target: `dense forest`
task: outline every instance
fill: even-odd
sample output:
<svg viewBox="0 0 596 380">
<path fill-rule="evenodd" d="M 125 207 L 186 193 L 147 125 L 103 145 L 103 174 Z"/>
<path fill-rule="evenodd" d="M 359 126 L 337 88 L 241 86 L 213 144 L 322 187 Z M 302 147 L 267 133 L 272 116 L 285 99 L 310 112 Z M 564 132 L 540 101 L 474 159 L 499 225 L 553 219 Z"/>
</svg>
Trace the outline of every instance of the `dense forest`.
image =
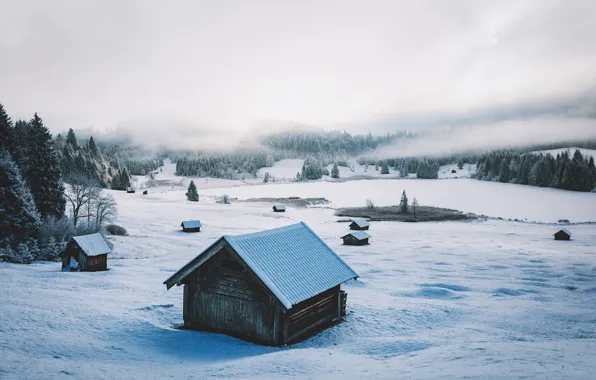
<svg viewBox="0 0 596 380">
<path fill-rule="evenodd" d="M 543 187 L 551 187 L 575 191 L 591 191 L 596 186 L 596 171 L 593 157 L 585 158 L 578 149 L 571 156 L 566 151 L 554 157 L 550 154 L 520 153 L 516 150 L 502 150 L 490 152 L 479 157 L 476 178 L 482 180 L 497 181 L 507 183 L 513 183 Z"/>
</svg>

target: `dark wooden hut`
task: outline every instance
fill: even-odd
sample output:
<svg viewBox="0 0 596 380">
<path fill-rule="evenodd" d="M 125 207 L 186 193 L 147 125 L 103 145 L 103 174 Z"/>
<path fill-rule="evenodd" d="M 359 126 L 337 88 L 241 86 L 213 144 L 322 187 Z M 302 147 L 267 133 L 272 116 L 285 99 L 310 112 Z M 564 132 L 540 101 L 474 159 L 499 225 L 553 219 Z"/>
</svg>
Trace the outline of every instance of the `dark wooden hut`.
<svg viewBox="0 0 596 380">
<path fill-rule="evenodd" d="M 572 235 L 571 232 L 564 228 L 565 229 L 562 229 L 556 233 L 554 235 L 555 240 L 570 240 Z"/>
<path fill-rule="evenodd" d="M 354 219 L 350 225 L 349 226 L 351 230 L 368 230 L 370 225 L 369 222 L 365 219 Z"/>
<path fill-rule="evenodd" d="M 454 169 L 450 172 L 453 174 L 457 173 L 458 172 Z"/>
<path fill-rule="evenodd" d="M 201 220 L 191 220 L 187 221 L 182 221 L 181 225 L 183 232 L 200 232 L 202 225 L 200 221 Z"/>
<path fill-rule="evenodd" d="M 143 192 L 143 195 L 147 195 L 148 193 L 147 189 L 146 191 L 145 189 Z"/>
<path fill-rule="evenodd" d="M 99 232 L 92 234 L 72 237 L 61 253 L 63 271 L 102 271 L 107 270 L 107 255 L 112 252 L 107 243 Z"/>
<path fill-rule="evenodd" d="M 286 206 L 282 204 L 277 204 L 273 206 L 273 211 L 276 212 L 285 212 L 286 210 Z"/>
<path fill-rule="evenodd" d="M 127 187 L 126 190 L 127 193 L 135 193 L 136 189 L 133 187 Z"/>
<path fill-rule="evenodd" d="M 344 246 L 345 245 L 368 245 L 369 241 L 370 235 L 363 231 L 357 231 L 347 234 L 342 237 Z"/>
<path fill-rule="evenodd" d="M 194 329 L 219 332 L 257 343 L 274 346 L 291 344 L 309 337 L 314 333 L 343 319 L 345 312 L 347 294 L 340 289 L 341 284 L 359 276 L 303 222 L 279 228 L 238 236 L 223 236 L 163 283 L 169 288 L 175 285 L 184 285 L 183 316 L 185 327 Z"/>
</svg>

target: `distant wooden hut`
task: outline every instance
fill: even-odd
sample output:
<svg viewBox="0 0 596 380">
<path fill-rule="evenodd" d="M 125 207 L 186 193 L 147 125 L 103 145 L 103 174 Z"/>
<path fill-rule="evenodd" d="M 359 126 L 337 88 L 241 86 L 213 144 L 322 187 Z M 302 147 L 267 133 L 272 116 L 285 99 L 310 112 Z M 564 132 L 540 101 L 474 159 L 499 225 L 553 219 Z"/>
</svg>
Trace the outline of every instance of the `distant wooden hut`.
<svg viewBox="0 0 596 380">
<path fill-rule="evenodd" d="M 458 172 L 454 169 L 450 172 L 453 174 L 457 173 Z"/>
<path fill-rule="evenodd" d="M 349 226 L 351 230 L 369 230 L 370 225 L 368 221 L 366 219 L 360 218 L 362 219 L 353 219 L 351 224 Z"/>
<path fill-rule="evenodd" d="M 111 250 L 101 234 L 96 233 L 92 234 L 72 237 L 61 253 L 63 271 L 102 271 L 107 270 L 107 256 Z"/>
<path fill-rule="evenodd" d="M 304 339 L 323 328 L 344 319 L 347 295 L 340 288 L 341 284 L 359 276 L 303 222 L 283 227 L 245 235 L 221 237 L 164 282 L 169 289 L 175 285 L 184 285 L 183 316 L 185 328 L 219 332 L 257 343 L 276 346 L 290 344 Z"/>
<path fill-rule="evenodd" d="M 200 232 L 202 225 L 200 221 L 201 220 L 191 220 L 187 221 L 182 221 L 181 225 L 183 232 Z"/>
<path fill-rule="evenodd" d="M 273 211 L 276 212 L 285 212 L 286 210 L 286 206 L 283 204 L 277 204 L 273 206 Z"/>
<path fill-rule="evenodd" d="M 572 233 L 566 229 L 564 229 L 566 228 L 562 229 L 556 233 L 554 235 L 555 240 L 570 240 L 572 235 Z"/>
<path fill-rule="evenodd" d="M 345 235 L 342 237 L 344 246 L 345 245 L 368 245 L 369 241 L 370 235 L 363 231 L 357 231 Z"/>
<path fill-rule="evenodd" d="M 127 187 L 126 190 L 127 193 L 135 193 L 136 189 L 133 187 Z"/>
<path fill-rule="evenodd" d="M 145 189 L 143 192 L 143 195 L 147 195 L 148 193 L 147 189 L 146 191 Z"/>
</svg>

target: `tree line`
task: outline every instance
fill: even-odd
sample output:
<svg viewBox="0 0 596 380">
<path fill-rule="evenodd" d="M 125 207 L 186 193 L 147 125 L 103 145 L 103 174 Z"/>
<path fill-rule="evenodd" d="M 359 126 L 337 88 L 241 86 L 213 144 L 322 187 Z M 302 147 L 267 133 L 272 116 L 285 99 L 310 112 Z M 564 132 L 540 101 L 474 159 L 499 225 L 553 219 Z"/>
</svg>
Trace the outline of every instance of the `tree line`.
<svg viewBox="0 0 596 380">
<path fill-rule="evenodd" d="M 495 181 L 545 187 L 550 187 L 575 191 L 591 191 L 596 185 L 596 171 L 594 163 L 594 157 L 584 157 L 578 148 L 571 157 L 566 150 L 554 157 L 550 154 L 521 153 L 516 150 L 500 150 L 481 155 L 478 161 L 475 178 L 482 180 Z"/>
<path fill-rule="evenodd" d="M 115 203 L 111 197 L 103 195 L 96 177 L 90 173 L 90 168 L 85 161 L 73 156 L 72 165 L 66 165 L 55 145 L 61 142 L 53 139 L 51 133 L 36 112 L 30 121 L 19 120 L 14 123 L 0 103 L 0 261 L 6 261 L 26 263 L 36 259 L 43 260 L 55 260 L 65 243 L 74 234 L 96 232 L 102 224 L 111 220 L 115 215 Z M 85 183 L 90 190 L 80 199 L 74 201 L 72 181 Z M 78 223 L 84 212 L 87 218 L 87 225 L 83 229 Z M 72 136 L 68 136 L 63 142 L 74 151 Z M 86 146 L 90 154 L 94 154 L 93 141 Z M 67 198 L 70 207 L 71 215 L 65 216 Z"/>
</svg>

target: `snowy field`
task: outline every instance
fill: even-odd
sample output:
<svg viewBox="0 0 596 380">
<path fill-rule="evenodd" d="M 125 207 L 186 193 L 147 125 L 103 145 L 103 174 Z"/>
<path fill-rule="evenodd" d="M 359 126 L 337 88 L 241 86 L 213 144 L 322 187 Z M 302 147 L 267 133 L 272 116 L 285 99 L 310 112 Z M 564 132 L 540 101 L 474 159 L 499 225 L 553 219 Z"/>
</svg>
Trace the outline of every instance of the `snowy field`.
<svg viewBox="0 0 596 380">
<path fill-rule="evenodd" d="M 531 152 L 537 154 L 541 153 L 546 155 L 550 153 L 554 158 L 558 154 L 560 154 L 564 152 L 568 152 L 569 156 L 572 157 L 574 153 L 577 149 L 579 149 L 583 156 L 587 157 L 591 156 L 596 158 L 596 150 L 591 149 L 577 148 L 574 147 L 570 148 L 563 148 L 548 150 L 537 151 Z"/>
<path fill-rule="evenodd" d="M 334 201 L 331 205 L 362 205 L 367 197 L 384 204 L 397 204 L 403 187 L 423 204 L 434 204 L 487 214 L 549 221 L 563 216 L 575 221 L 596 219 L 596 195 L 461 179 L 457 180 L 383 180 L 257 185 L 202 191 L 199 183 L 200 203 L 185 202 L 185 188 L 169 186 L 151 189 L 148 195 L 113 192 L 119 207 L 119 224 L 125 227 L 131 236 L 110 238 L 115 248 L 108 261 L 110 271 L 98 273 L 61 273 L 59 263 L 35 263 L 31 265 L 0 264 L 0 379 L 262 379 L 266 378 L 359 379 L 591 379 L 596 371 L 596 224 L 570 226 L 574 240 L 562 243 L 551 239 L 557 225 L 521 223 L 494 220 L 469 222 L 415 223 L 372 222 L 370 247 L 342 247 L 340 239 L 348 224 L 336 222 L 332 208 L 290 209 L 284 214 L 273 213 L 269 204 L 239 202 L 229 205 L 215 204 L 215 196 L 225 192 L 238 197 L 289 196 L 325 196 Z M 344 286 L 348 293 L 348 320 L 297 345 L 282 348 L 262 347 L 223 335 L 175 329 L 182 323 L 182 286 L 167 291 L 162 282 L 221 235 L 246 233 L 304 221 L 362 276 Z M 180 220 L 199 217 L 204 225 L 202 233 L 181 234 Z"/>
</svg>

